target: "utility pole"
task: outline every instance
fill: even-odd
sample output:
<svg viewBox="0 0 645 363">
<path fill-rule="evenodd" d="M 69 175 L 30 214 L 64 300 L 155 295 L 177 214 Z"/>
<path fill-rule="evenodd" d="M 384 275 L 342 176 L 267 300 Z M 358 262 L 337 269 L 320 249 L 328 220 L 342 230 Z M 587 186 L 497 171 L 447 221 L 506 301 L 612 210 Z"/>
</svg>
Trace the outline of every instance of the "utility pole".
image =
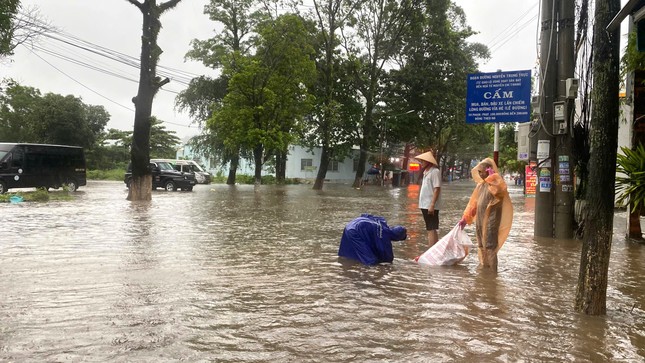
<svg viewBox="0 0 645 363">
<path fill-rule="evenodd" d="M 537 167 L 536 173 L 538 180 L 536 190 L 534 236 L 539 237 L 553 237 L 553 169 L 552 164 L 554 143 L 553 130 L 553 102 L 556 91 L 556 50 L 557 39 L 555 19 L 555 15 L 560 1 L 556 0 L 541 0 L 541 11 L 542 17 L 541 22 L 539 86 L 539 122 L 538 129 L 532 138 L 532 148 L 536 147 Z"/>
<path fill-rule="evenodd" d="M 554 171 L 556 175 L 554 186 L 555 208 L 554 224 L 555 230 L 554 237 L 561 239 L 573 239 L 574 211 L 572 145 L 572 126 L 575 107 L 575 100 L 577 93 L 577 80 L 573 78 L 575 65 L 574 58 L 574 50 L 575 0 L 559 0 L 559 6 L 557 19 L 558 23 L 557 74 L 557 101 L 554 105 L 554 131 L 556 144 L 554 162 Z"/>
</svg>

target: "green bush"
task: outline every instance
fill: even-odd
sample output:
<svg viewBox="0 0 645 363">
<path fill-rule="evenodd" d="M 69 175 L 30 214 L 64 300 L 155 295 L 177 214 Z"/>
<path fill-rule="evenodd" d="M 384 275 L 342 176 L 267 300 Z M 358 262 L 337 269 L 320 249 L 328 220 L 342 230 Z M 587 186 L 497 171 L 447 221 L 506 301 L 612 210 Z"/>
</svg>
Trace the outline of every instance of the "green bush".
<svg viewBox="0 0 645 363">
<path fill-rule="evenodd" d="M 26 200 L 40 202 L 45 202 L 50 200 L 50 196 L 48 191 L 47 190 L 47 189 L 42 188 L 38 188 L 35 192 L 31 193 L 27 199 L 26 197 Z"/>
<path fill-rule="evenodd" d="M 616 193 L 617 197 L 616 202 L 620 205 L 624 205 L 633 204 L 633 208 L 637 210 L 645 205 L 645 147 L 640 144 L 632 150 L 626 147 L 621 147 L 622 154 L 617 154 L 617 169 L 618 175 L 616 178 Z"/>
<path fill-rule="evenodd" d="M 250 175 L 242 174 L 236 174 L 236 184 L 254 184 L 255 180 L 254 176 Z M 225 184 L 227 180 L 227 175 L 223 175 L 222 171 L 218 171 L 215 175 L 212 176 L 211 182 L 214 184 Z M 261 177 L 261 183 L 264 185 L 268 185 L 277 184 L 275 176 L 271 175 L 266 175 Z M 301 184 L 300 180 L 297 178 L 292 179 L 290 178 L 286 178 L 284 184 Z"/>
<path fill-rule="evenodd" d="M 112 169 L 108 170 L 87 170 L 87 179 L 94 180 L 108 180 L 123 181 L 125 173 L 125 169 Z"/>
<path fill-rule="evenodd" d="M 12 193 L 8 193 L 0 195 L 0 202 L 10 202 L 10 198 L 15 195 L 16 196 L 20 196 L 23 198 L 23 202 L 37 202 L 60 201 L 68 201 L 74 199 L 74 193 L 71 193 L 64 188 L 60 190 L 50 192 L 46 189 L 40 188 L 33 191 L 20 192 Z"/>
</svg>

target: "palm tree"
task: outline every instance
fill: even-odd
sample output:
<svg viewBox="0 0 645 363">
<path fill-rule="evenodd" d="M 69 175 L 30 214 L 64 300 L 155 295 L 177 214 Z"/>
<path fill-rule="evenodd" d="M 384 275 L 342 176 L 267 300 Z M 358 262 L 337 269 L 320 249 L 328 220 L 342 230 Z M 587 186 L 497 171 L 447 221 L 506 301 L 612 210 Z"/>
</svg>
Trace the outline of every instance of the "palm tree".
<svg viewBox="0 0 645 363">
<path fill-rule="evenodd" d="M 629 205 L 630 209 L 628 238 L 643 239 L 640 224 L 640 217 L 642 209 L 645 204 L 645 147 L 640 143 L 634 150 L 625 147 L 621 147 L 622 154 L 617 154 L 617 169 L 616 186 L 617 204 L 622 205 Z"/>
</svg>

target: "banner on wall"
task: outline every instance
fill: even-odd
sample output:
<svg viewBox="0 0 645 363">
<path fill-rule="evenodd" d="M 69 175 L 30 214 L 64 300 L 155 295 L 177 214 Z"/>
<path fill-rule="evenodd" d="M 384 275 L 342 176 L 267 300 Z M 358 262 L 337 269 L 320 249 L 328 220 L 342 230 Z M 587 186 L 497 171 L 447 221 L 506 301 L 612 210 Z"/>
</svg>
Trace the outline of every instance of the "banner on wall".
<svg viewBox="0 0 645 363">
<path fill-rule="evenodd" d="M 534 160 L 525 166 L 525 196 L 531 197 L 535 197 L 536 192 L 537 178 L 537 172 L 536 174 L 537 168 L 536 169 L 537 164 Z"/>
</svg>

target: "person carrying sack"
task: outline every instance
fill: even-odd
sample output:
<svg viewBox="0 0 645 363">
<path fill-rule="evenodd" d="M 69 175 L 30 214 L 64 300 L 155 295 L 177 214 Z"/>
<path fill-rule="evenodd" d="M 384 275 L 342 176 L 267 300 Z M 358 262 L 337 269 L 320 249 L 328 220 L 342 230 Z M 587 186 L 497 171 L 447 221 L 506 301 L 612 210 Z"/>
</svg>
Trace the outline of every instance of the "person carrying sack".
<svg viewBox="0 0 645 363">
<path fill-rule="evenodd" d="M 486 158 L 477 165 L 472 171 L 473 179 L 477 184 L 465 209 L 459 225 L 462 229 L 468 224 L 476 222 L 476 236 L 480 266 L 497 272 L 497 253 L 504 243 L 510 231 L 513 217 L 513 209 L 506 183 L 499 173 L 495 163 L 491 158 Z"/>
</svg>

